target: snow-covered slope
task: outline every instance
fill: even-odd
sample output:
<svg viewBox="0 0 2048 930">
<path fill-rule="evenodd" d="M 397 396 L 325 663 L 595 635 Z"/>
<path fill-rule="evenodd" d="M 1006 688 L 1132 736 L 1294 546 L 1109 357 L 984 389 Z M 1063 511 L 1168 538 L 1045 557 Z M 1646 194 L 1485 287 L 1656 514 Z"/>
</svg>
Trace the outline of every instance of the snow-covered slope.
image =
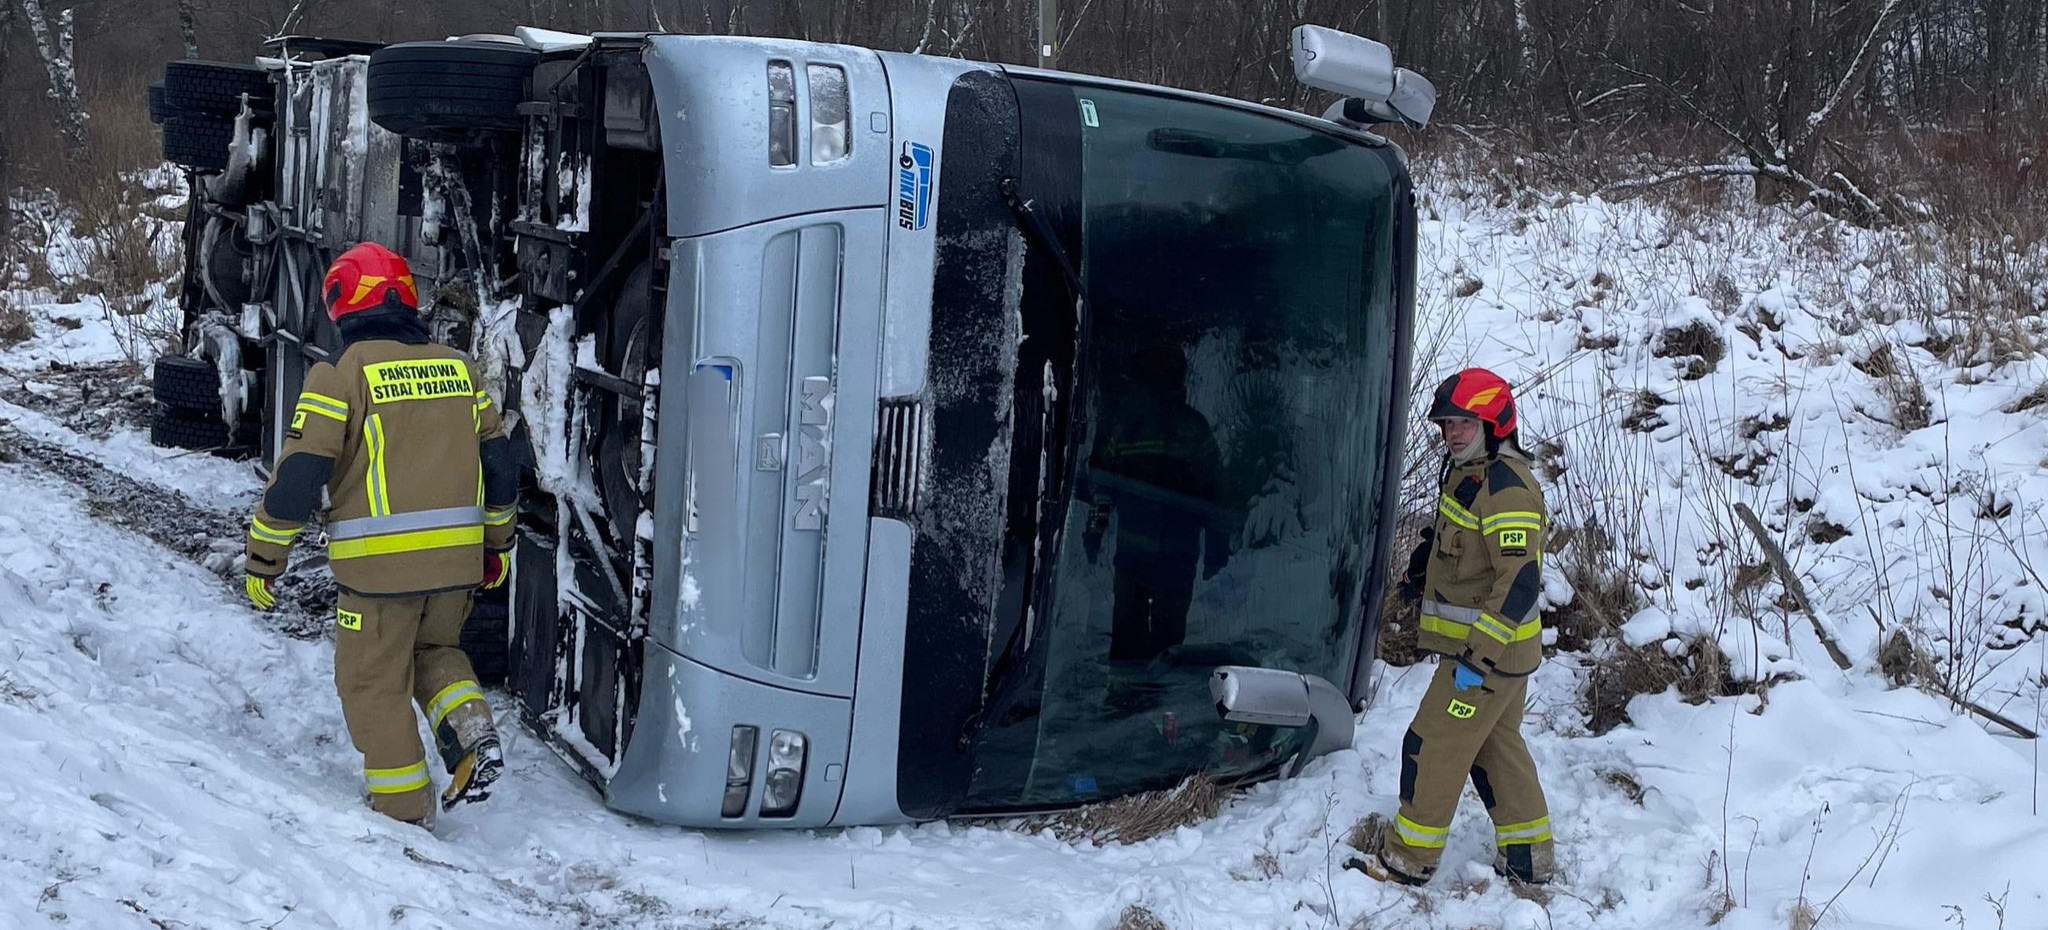
<svg viewBox="0 0 2048 930">
<path fill-rule="evenodd" d="M 1484 812 L 1468 796 L 1439 879 L 1421 891 L 1382 886 L 1341 868 L 1343 834 L 1365 814 L 1394 807 L 1398 744 L 1428 668 L 1387 668 L 1354 750 L 1315 761 L 1301 778 L 1240 793 L 1215 818 L 1141 844 L 1077 845 L 1001 827 L 946 825 L 808 833 L 704 834 L 615 816 L 536 741 L 514 732 L 511 771 L 491 803 L 450 813 L 434 835 L 379 819 L 360 804 L 357 765 L 333 697 L 328 646 L 274 633 L 218 575 L 120 523 L 148 513 L 118 513 L 25 455 L 0 455 L 0 508 L 0 753 L 14 764 L 0 784 L 0 927 L 355 928 L 757 927 L 1138 928 L 1138 906 L 1168 927 L 1788 928 L 1813 913 L 1829 928 L 1903 928 L 2048 926 L 2048 820 L 2039 815 L 2036 749 L 1878 674 L 1879 629 L 1911 629 L 1936 661 L 1961 660 L 1969 696 L 2039 728 L 2042 599 L 2030 567 L 2048 563 L 2036 508 L 2048 495 L 2042 411 L 2015 408 L 2048 374 L 2048 358 L 2008 354 L 1992 364 L 1945 346 L 1966 308 L 1906 306 L 1881 262 L 1896 249 L 1885 237 L 1733 206 L 1694 216 L 1586 200 L 1495 204 L 1446 183 L 1430 198 L 1424 261 L 1428 382 L 1470 361 L 1497 367 L 1522 386 L 1527 427 L 1557 443 L 1549 492 L 1563 525 L 1598 525 L 1620 553 L 1566 552 L 1630 574 L 1648 606 L 1613 623 L 1637 647 L 1713 638 L 1739 678 L 1774 682 L 1755 693 L 1691 704 L 1670 692 L 1634 698 L 1626 724 L 1593 736 L 1579 696 L 1610 640 L 1550 659 L 1536 677 L 1528 732 L 1550 793 L 1565 878 L 1535 901 L 1492 882 Z M 96 458 L 138 481 L 195 490 L 193 505 L 234 512 L 254 493 L 246 467 L 149 448 L 128 424 L 101 438 L 29 400 L 35 382 L 70 389 L 48 360 L 91 365 L 119 356 L 94 314 L 43 306 L 80 324 L 38 326 L 38 340 L 0 355 L 0 416 L 19 434 Z M 1749 570 L 1761 551 L 1729 512 L 1737 500 L 1759 513 L 1833 625 L 1854 668 L 1838 672 L 1802 617 L 1776 607 L 1780 584 Z M 1727 347 L 1712 365 L 1696 354 L 1695 321 Z M 1926 426 L 1917 426 L 1905 377 L 1926 391 Z M 1878 345 L 1890 346 L 1892 369 L 1868 363 Z"/>
</svg>

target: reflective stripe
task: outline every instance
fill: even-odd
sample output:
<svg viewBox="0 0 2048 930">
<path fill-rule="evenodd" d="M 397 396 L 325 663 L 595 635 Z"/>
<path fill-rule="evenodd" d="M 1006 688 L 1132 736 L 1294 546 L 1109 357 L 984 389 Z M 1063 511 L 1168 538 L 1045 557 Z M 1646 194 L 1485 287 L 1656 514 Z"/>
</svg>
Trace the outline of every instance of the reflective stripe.
<svg viewBox="0 0 2048 930">
<path fill-rule="evenodd" d="M 260 609 L 267 610 L 271 609 L 275 603 L 275 599 L 269 587 L 269 579 L 254 575 L 246 575 L 245 580 L 245 590 L 248 597 L 253 604 Z"/>
<path fill-rule="evenodd" d="M 1510 626 L 1504 621 L 1487 612 L 1473 625 L 1490 637 L 1504 644 L 1519 642 L 1537 637 L 1541 632 L 1541 619 L 1534 619 L 1516 626 Z"/>
<path fill-rule="evenodd" d="M 365 768 L 364 773 L 369 790 L 376 794 L 397 794 L 427 788 L 431 784 L 425 760 L 402 767 L 387 769 L 375 769 Z"/>
<path fill-rule="evenodd" d="M 1458 525 L 1470 529 L 1480 529 L 1481 521 L 1467 509 L 1447 494 L 1440 498 L 1439 513 Z"/>
<path fill-rule="evenodd" d="M 271 527 L 252 517 L 249 535 L 252 539 L 287 546 L 293 542 L 300 529 L 281 530 Z"/>
<path fill-rule="evenodd" d="M 1465 640 L 1469 633 L 1469 625 L 1480 617 L 1481 611 L 1471 608 L 1460 607 L 1432 600 L 1424 600 L 1420 606 L 1421 613 L 1419 623 L 1421 631 L 1448 637 L 1454 640 Z"/>
<path fill-rule="evenodd" d="M 1444 846 L 1447 840 L 1448 828 L 1436 828 L 1419 825 L 1403 816 L 1397 814 L 1395 821 L 1396 832 L 1403 841 L 1411 846 L 1422 848 L 1439 848 Z"/>
<path fill-rule="evenodd" d="M 482 507 L 460 506 L 382 516 L 355 518 L 336 521 L 328 525 L 329 540 L 359 538 L 368 536 L 418 530 L 481 525 L 485 520 L 485 512 Z"/>
<path fill-rule="evenodd" d="M 308 391 L 302 391 L 296 406 L 324 416 L 339 420 L 346 421 L 350 409 L 345 401 Z"/>
<path fill-rule="evenodd" d="M 344 540 L 330 540 L 328 551 L 330 561 L 462 546 L 482 546 L 484 530 L 481 525 L 436 529 Z"/>
<path fill-rule="evenodd" d="M 366 485 L 370 512 L 372 516 L 383 516 L 391 514 L 385 472 L 385 439 L 381 425 L 381 414 L 372 414 L 365 422 L 364 430 L 370 458 L 366 476 Z"/>
<path fill-rule="evenodd" d="M 1423 613 L 1434 615 L 1453 622 L 1467 624 L 1477 621 L 1483 612 L 1476 608 L 1461 607 L 1432 600 L 1424 600 L 1419 607 Z"/>
<path fill-rule="evenodd" d="M 516 504 L 500 509 L 485 509 L 484 514 L 484 523 L 489 526 L 501 526 L 510 524 L 517 510 Z"/>
<path fill-rule="evenodd" d="M 469 700 L 483 701 L 484 697 L 479 684 L 473 680 L 460 680 L 449 685 L 436 694 L 429 705 L 428 710 L 432 728 L 438 728 L 446 716 L 457 706 Z"/>
<path fill-rule="evenodd" d="M 302 402 L 295 409 L 295 426 L 302 425 L 305 413 L 311 413 L 345 422 L 347 416 L 337 414 L 327 409 Z"/>
<path fill-rule="evenodd" d="M 475 394 L 475 407 L 480 410 L 488 408 L 492 402 L 488 393 L 484 391 L 477 391 Z"/>
<path fill-rule="evenodd" d="M 1433 633 L 1457 640 L 1464 640 L 1469 636 L 1470 625 L 1463 624 L 1430 614 L 1424 614 L 1420 616 L 1419 627 L 1422 632 Z"/>
<path fill-rule="evenodd" d="M 1497 845 L 1526 845 L 1552 840 L 1549 817 L 1545 816 L 1527 822 L 1496 826 Z"/>
<path fill-rule="evenodd" d="M 1505 512 L 1485 518 L 1483 522 L 1483 533 L 1490 534 L 1502 529 L 1520 529 L 1539 530 L 1543 527 L 1541 514 L 1534 512 Z"/>
</svg>

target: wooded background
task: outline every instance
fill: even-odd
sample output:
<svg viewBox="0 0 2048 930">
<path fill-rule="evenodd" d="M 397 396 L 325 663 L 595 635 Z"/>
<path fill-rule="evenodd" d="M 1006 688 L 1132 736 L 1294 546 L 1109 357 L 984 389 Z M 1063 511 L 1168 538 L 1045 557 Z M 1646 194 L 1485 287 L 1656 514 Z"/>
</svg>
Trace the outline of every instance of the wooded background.
<svg viewBox="0 0 2048 930">
<path fill-rule="evenodd" d="M 1863 219 L 1897 218 L 1905 190 L 1925 205 L 1929 175 L 1968 177 L 1955 193 L 2028 200 L 2046 186 L 2032 159 L 2048 133 L 2048 3 L 2041 0 L 1409 0 L 1061 0 L 1057 41 L 1058 67 L 1319 111 L 1330 99 L 1295 84 L 1288 65 L 1288 34 L 1295 23 L 1316 22 L 1383 40 L 1400 63 L 1430 77 L 1441 93 L 1436 129 L 1400 138 L 1412 151 L 1456 145 L 1546 164 L 1594 185 L 1649 186 L 1707 174 L 1754 174 L 1766 199 L 1806 200 Z M 1010 63 L 1036 63 L 1038 0 L 57 0 L 0 0 L 0 190 L 53 190 L 155 160 L 156 138 L 143 109 L 145 88 L 169 58 L 248 61 L 264 38 L 281 32 L 398 41 L 539 25 L 571 31 L 634 30 L 786 36 Z M 76 111 L 67 104 L 74 72 Z"/>
</svg>

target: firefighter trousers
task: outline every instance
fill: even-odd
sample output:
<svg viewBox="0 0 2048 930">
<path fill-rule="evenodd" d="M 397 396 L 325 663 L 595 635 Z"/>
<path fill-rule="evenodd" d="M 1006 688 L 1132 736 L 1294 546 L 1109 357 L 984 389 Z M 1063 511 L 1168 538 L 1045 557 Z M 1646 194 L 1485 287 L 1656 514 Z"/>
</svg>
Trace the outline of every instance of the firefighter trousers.
<svg viewBox="0 0 2048 930">
<path fill-rule="evenodd" d="M 470 611 L 472 592 L 460 591 L 408 597 L 370 597 L 340 591 L 335 634 L 335 678 L 346 725 L 354 745 L 361 755 L 372 808 L 396 819 L 420 822 L 432 812 L 435 801 L 413 705 L 427 716 L 445 768 L 450 770 L 474 741 L 492 733 L 490 712 L 467 656 L 459 648 L 459 635 Z"/>
<path fill-rule="evenodd" d="M 1523 881 L 1546 882 L 1553 876 L 1554 852 L 1547 806 L 1533 760 L 1519 730 L 1525 711 L 1527 678 L 1493 675 L 1482 685 L 1457 692 L 1453 679 L 1457 663 L 1445 658 L 1440 663 L 1402 745 L 1399 813 L 1384 837 L 1382 858 L 1387 865 L 1410 877 L 1426 880 L 1436 871 L 1468 774 L 1494 825 L 1496 842 L 1495 870 Z"/>
</svg>

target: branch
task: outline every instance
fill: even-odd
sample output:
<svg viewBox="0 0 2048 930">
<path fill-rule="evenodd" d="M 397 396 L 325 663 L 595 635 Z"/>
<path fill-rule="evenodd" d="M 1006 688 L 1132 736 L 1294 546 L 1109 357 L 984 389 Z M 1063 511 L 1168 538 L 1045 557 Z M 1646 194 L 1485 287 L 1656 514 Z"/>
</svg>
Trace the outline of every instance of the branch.
<svg viewBox="0 0 2048 930">
<path fill-rule="evenodd" d="M 1602 192 L 1637 190 L 1683 180 L 1713 177 L 1750 177 L 1770 173 L 1764 169 L 1748 165 L 1708 165 L 1676 169 L 1654 176 L 1611 183 L 1602 188 Z"/>
<path fill-rule="evenodd" d="M 1820 106 L 1807 116 L 1803 135 L 1797 140 L 1787 140 L 1790 148 L 1797 150 L 1804 149 L 1825 122 L 1849 95 L 1850 90 L 1872 63 L 1871 52 L 1888 37 L 1888 31 L 1894 24 L 1894 15 L 1907 7 L 1909 0 L 1888 0 L 1871 30 L 1834 87 Z"/>
<path fill-rule="evenodd" d="M 1737 133 L 1696 104 L 1689 96 L 1659 77 L 1634 68 L 1610 57 L 1609 62 L 1622 72 L 1641 79 L 1646 83 L 1659 89 L 1730 140 L 1751 154 L 1753 160 L 1762 163 L 1769 161 L 1747 137 Z"/>
<path fill-rule="evenodd" d="M 295 24 L 303 11 L 306 0 L 294 0 L 293 4 L 280 24 L 276 34 L 273 38 L 280 37 L 287 35 Z"/>
<path fill-rule="evenodd" d="M 927 54 L 926 50 L 937 19 L 936 12 L 937 0 L 927 0 L 927 8 L 925 12 L 925 20 L 920 37 L 910 54 L 920 55 Z"/>
<path fill-rule="evenodd" d="M 1071 41 L 1078 30 L 1094 0 L 1083 0 L 1081 6 L 1074 14 L 1073 20 L 1066 35 L 1056 47 L 1056 51 L 1064 50 Z"/>
<path fill-rule="evenodd" d="M 1594 95 L 1580 105 L 1589 108 L 1614 95 L 1647 88 L 1650 85 L 1643 83 L 1634 83 L 1611 88 Z"/>
<path fill-rule="evenodd" d="M 1882 217 L 1884 210 L 1846 175 L 1839 171 L 1831 172 L 1830 177 L 1846 190 L 1845 198 L 1852 204 L 1865 211 L 1872 217 Z"/>
<path fill-rule="evenodd" d="M 1929 679 L 1923 679 L 1923 683 L 1932 687 L 1942 696 L 1979 715 L 2010 730 L 2016 734 L 2030 740 L 2039 739 L 2039 733 L 2004 716 L 1988 709 L 1952 690 L 1944 683 Z"/>
<path fill-rule="evenodd" d="M 1802 583 L 1789 564 L 1780 548 L 1769 537 L 1768 532 L 1746 502 L 1736 501 L 1733 506 L 1735 513 L 1755 537 L 1763 549 L 1767 559 L 1775 569 L 1800 610 L 1806 615 L 1815 632 L 1838 668 L 1848 671 L 1852 664 L 1813 608 Z"/>
</svg>

